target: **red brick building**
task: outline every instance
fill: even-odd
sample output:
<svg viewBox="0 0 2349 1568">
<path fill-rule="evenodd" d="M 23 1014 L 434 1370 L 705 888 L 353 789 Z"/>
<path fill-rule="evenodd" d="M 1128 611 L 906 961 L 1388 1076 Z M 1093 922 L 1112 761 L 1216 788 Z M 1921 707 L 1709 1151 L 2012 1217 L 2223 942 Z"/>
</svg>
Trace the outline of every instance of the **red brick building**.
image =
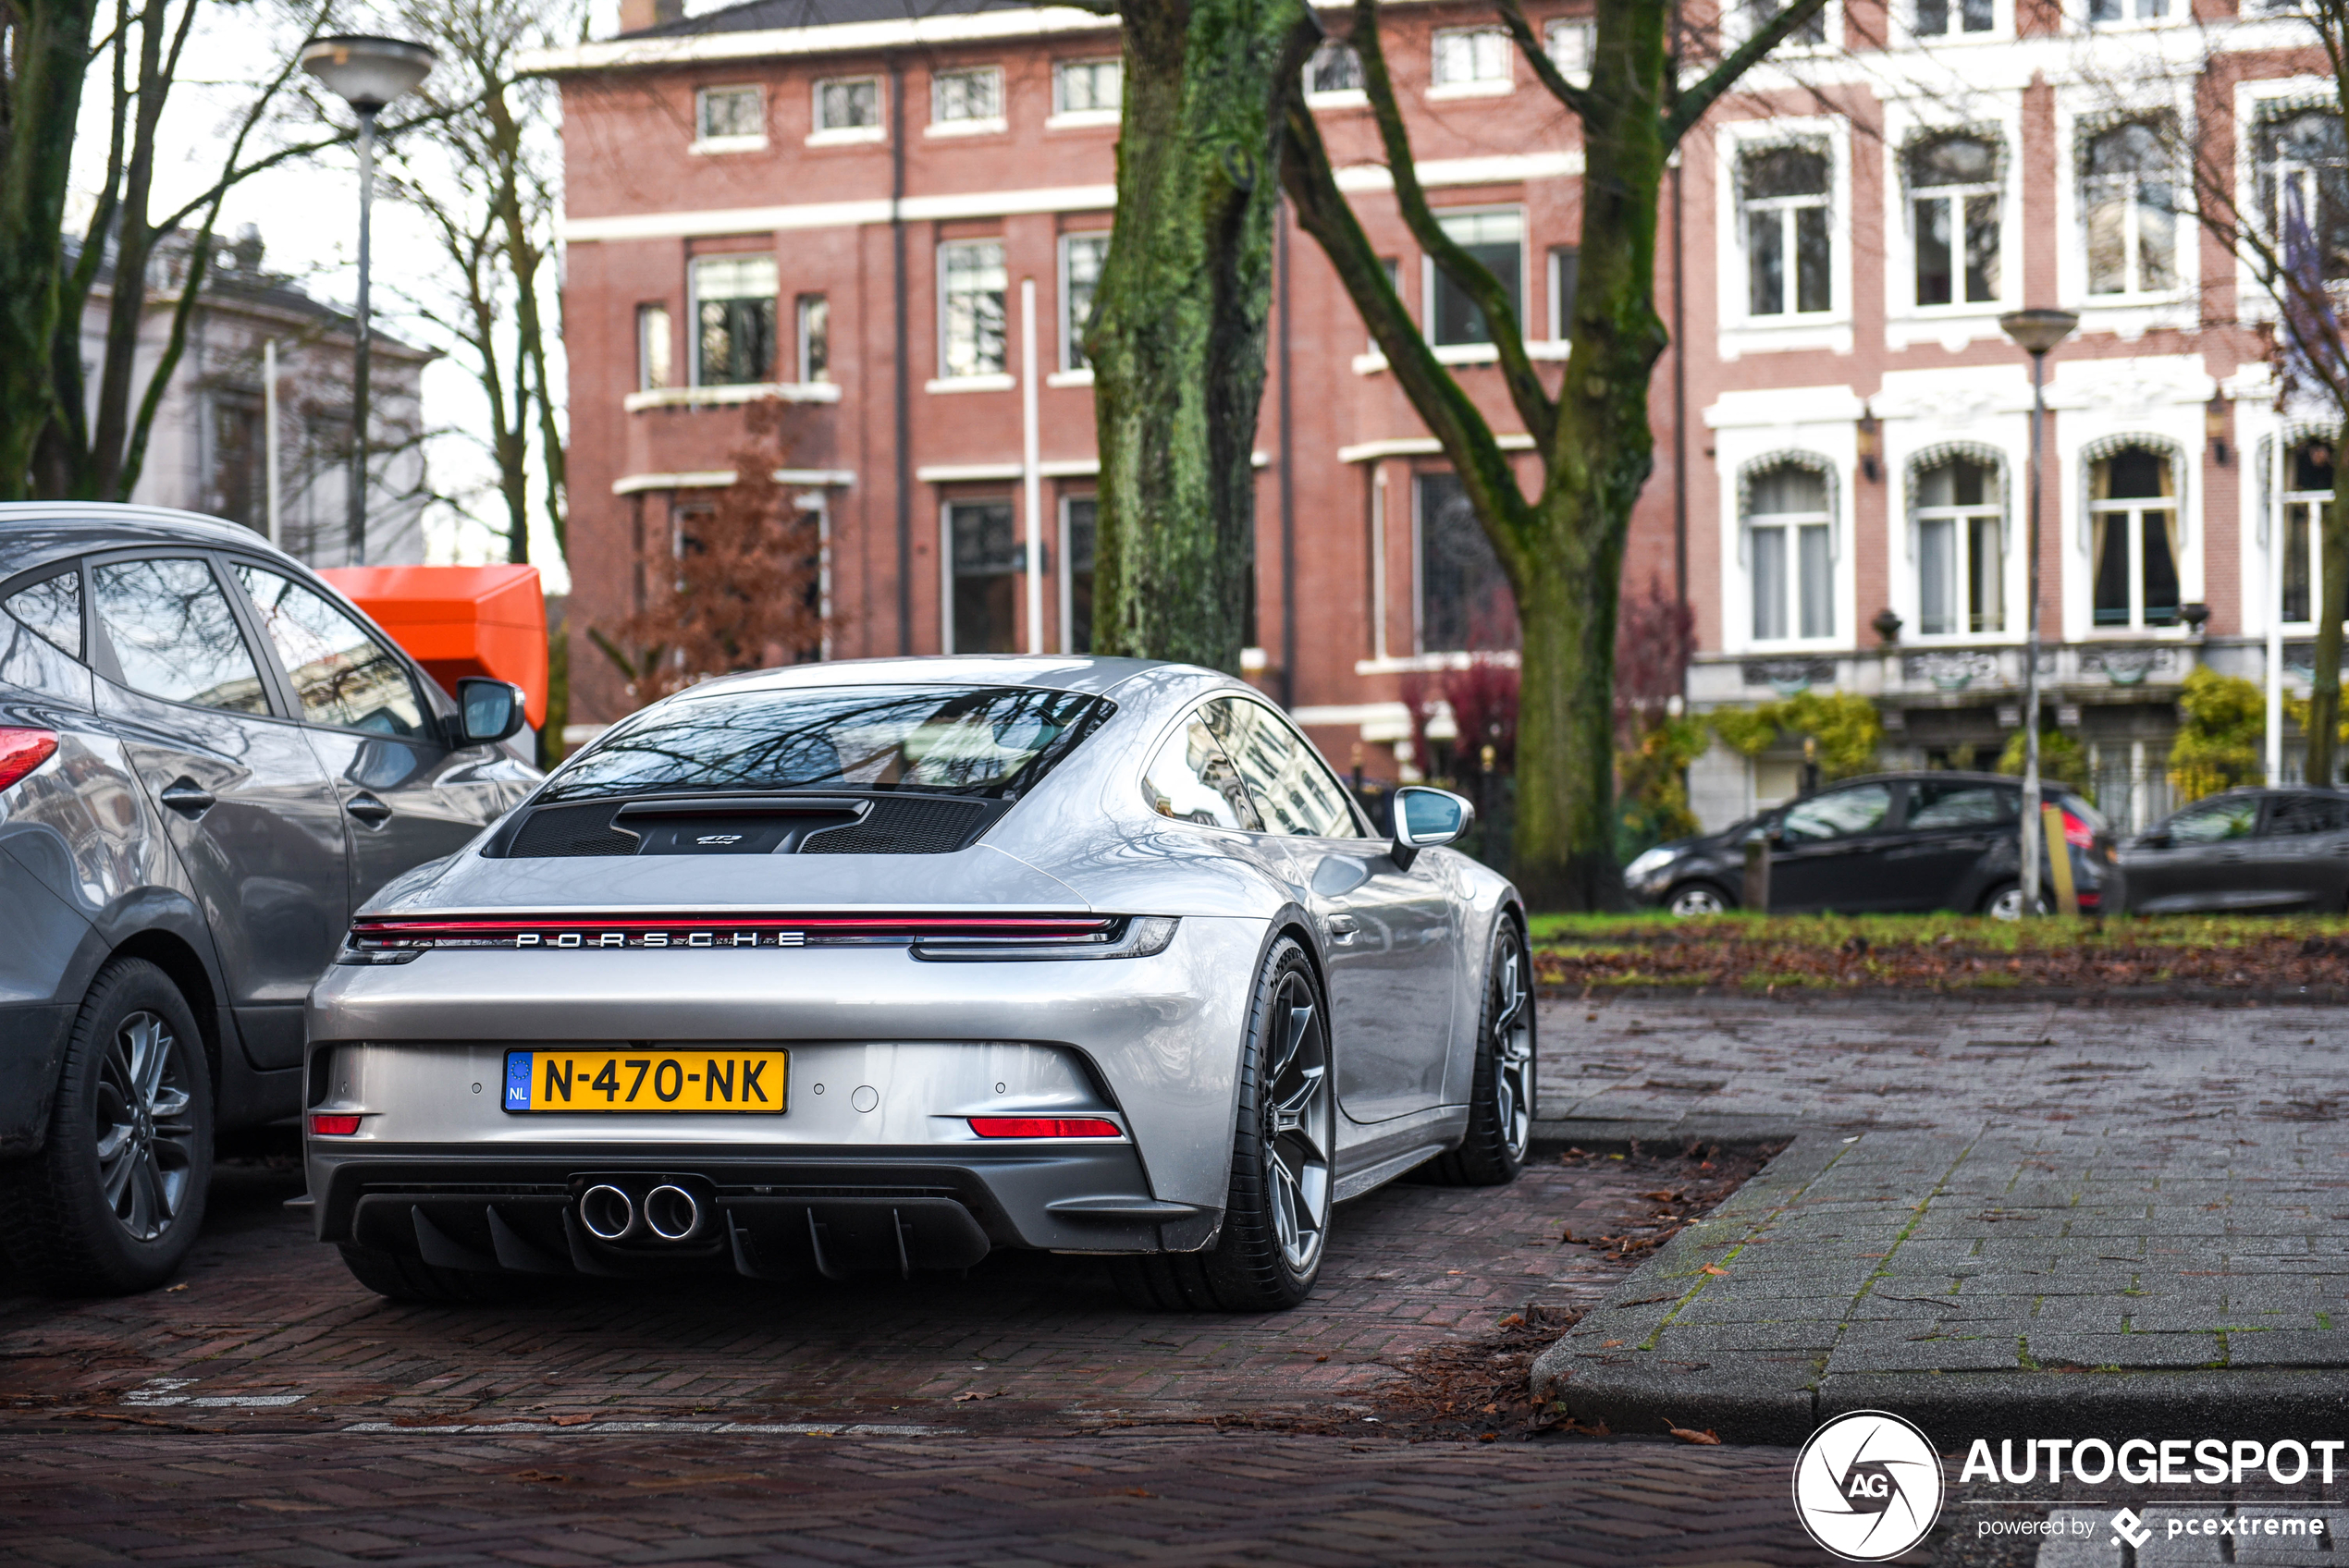
<svg viewBox="0 0 2349 1568">
<path fill-rule="evenodd" d="M 1634 528 L 1625 591 L 1686 594 L 1700 628 L 1694 704 L 1749 704 L 1808 686 L 1863 691 L 1883 707 L 1890 765 L 1987 761 L 2019 719 L 2029 373 L 1996 317 L 2025 303 L 2079 310 L 2082 334 L 2052 356 L 2043 595 L 2050 717 L 2085 741 L 2108 807 L 2125 818 L 2158 810 L 2179 683 L 2196 662 L 2259 677 L 2273 602 L 2292 655 L 2313 636 L 2308 508 L 2289 495 L 2328 480 L 2330 430 L 2286 424 L 2286 526 L 2271 526 L 2277 416 L 2257 328 L 2266 298 L 2248 271 L 2182 211 L 2192 148 L 2238 164 L 2244 206 L 2273 214 L 2293 190 L 2336 257 L 2349 250 L 2349 158 L 2306 26 L 2286 17 L 2186 16 L 2189 0 L 2077 0 L 2081 13 L 2015 0 L 1832 0 L 1814 36 L 1796 39 L 1685 144 L 1658 294 L 1686 355 L 1660 365 L 1653 402 L 1658 461 Z M 826 518 L 834 656 L 1085 646 L 1095 462 L 1092 398 L 1076 333 L 1112 222 L 1119 40 L 1104 18 L 1069 8 L 960 0 L 759 0 L 686 19 L 627 0 L 621 37 L 551 56 L 566 114 L 572 616 L 609 626 L 629 612 L 642 548 L 732 478 L 743 402 L 772 395 L 816 406 L 815 436 L 786 471 Z M 1390 773 L 1409 733 L 1404 681 L 1507 635 L 1490 557 L 1429 439 L 1313 243 L 1289 228 L 1261 426 L 1254 676 L 1294 708 L 1333 758 Z M 1535 83 L 1482 4 L 1393 2 L 1388 54 L 1408 108 L 1420 176 L 1456 237 L 1516 282 L 1537 359 L 1558 362 L 1579 229 L 1579 126 Z M 1426 328 L 1500 430 L 1515 428 L 1476 315 L 1428 265 L 1396 215 L 1349 58 L 1334 46 L 1309 69 L 1310 99 L 1359 210 Z M 1717 822 L 1793 789 L 1794 752 L 1747 760 L 1716 747 L 1692 777 L 1701 815 Z M 629 706 L 617 674 L 585 651 L 574 663 L 574 718 L 607 721 Z M 1562 66 L 1580 70 L 1589 34 L 1581 0 L 1529 0 Z"/>
</svg>

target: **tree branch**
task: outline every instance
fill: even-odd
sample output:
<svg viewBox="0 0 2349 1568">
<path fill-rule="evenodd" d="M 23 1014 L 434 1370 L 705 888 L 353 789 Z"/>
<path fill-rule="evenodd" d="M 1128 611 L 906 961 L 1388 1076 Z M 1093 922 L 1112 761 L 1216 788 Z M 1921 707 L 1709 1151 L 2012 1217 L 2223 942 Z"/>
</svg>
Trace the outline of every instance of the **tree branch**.
<svg viewBox="0 0 2349 1568">
<path fill-rule="evenodd" d="M 1587 119 L 1593 109 L 1593 102 L 1586 91 L 1572 84 L 1563 76 L 1523 14 L 1519 0 L 1495 0 L 1495 8 L 1541 84 L 1579 117 Z"/>
<path fill-rule="evenodd" d="M 1679 92 L 1677 81 L 1666 82 L 1668 106 L 1665 127 L 1666 146 L 1674 146 L 1734 84 L 1786 38 L 1821 11 L 1826 0 L 1794 0 L 1687 92 Z"/>
</svg>

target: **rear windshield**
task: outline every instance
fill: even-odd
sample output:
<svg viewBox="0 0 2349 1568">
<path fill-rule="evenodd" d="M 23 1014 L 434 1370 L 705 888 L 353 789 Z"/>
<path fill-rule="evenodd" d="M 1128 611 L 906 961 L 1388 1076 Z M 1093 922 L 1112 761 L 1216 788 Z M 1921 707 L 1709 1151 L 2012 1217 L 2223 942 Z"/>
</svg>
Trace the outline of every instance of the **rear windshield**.
<svg viewBox="0 0 2349 1568">
<path fill-rule="evenodd" d="M 596 746 L 555 772 L 540 798 L 546 802 L 637 794 L 798 790 L 896 790 L 1005 799 L 1029 790 L 1115 710 L 1106 700 L 1076 693 L 1007 687 L 858 686 L 847 688 L 734 691 L 683 695 L 621 723 Z"/>
</svg>

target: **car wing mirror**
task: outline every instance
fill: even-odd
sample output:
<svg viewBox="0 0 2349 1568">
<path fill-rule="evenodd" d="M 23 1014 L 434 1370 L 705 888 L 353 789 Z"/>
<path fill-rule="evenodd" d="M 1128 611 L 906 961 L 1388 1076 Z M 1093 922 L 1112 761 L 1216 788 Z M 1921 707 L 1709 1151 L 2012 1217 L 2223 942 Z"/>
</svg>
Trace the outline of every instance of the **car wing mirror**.
<svg viewBox="0 0 2349 1568">
<path fill-rule="evenodd" d="M 456 693 L 460 708 L 459 729 L 464 745 L 491 745 L 511 737 L 524 726 L 526 695 L 519 685 L 493 678 L 473 677 L 459 680 Z"/>
<path fill-rule="evenodd" d="M 1420 850 L 1454 843 L 1467 832 L 1474 820 L 1475 809 L 1468 799 L 1449 791 L 1425 786 L 1413 785 L 1400 788 L 1393 798 L 1394 836 L 1392 856 L 1399 869 L 1408 870 Z"/>
<path fill-rule="evenodd" d="M 2135 841 L 2134 847 L 2140 849 L 2154 850 L 2162 850 L 2171 847 L 2171 840 L 2166 833 L 2149 832 L 2139 837 Z"/>
</svg>

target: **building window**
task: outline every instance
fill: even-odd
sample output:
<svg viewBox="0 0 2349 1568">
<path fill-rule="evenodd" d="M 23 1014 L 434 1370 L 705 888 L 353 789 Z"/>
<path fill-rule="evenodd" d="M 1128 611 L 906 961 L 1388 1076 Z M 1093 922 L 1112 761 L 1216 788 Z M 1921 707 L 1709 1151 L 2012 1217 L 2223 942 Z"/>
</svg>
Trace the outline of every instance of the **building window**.
<svg viewBox="0 0 2349 1568">
<path fill-rule="evenodd" d="M 2143 293 L 2171 290 L 2178 287 L 2174 160 L 2158 129 L 2144 123 L 2130 123 L 2109 129 L 2088 141 L 2083 184 L 2089 294 L 2093 295 Z"/>
<path fill-rule="evenodd" d="M 264 532 L 267 528 L 264 408 L 260 399 L 215 392 L 208 399 L 212 415 L 209 459 L 211 476 L 204 509 L 215 516 Z"/>
<path fill-rule="evenodd" d="M 828 296 L 820 294 L 802 294 L 796 301 L 798 378 L 803 383 L 829 383 L 831 379 L 830 373 Z"/>
<path fill-rule="evenodd" d="M 820 80 L 815 86 L 815 128 L 818 132 L 857 130 L 879 131 L 881 124 L 880 83 L 878 78 Z"/>
<path fill-rule="evenodd" d="M 1434 33 L 1433 83 L 1437 88 L 1506 87 L 1512 81 L 1511 41 L 1507 31 L 1499 28 L 1441 29 Z"/>
<path fill-rule="evenodd" d="M 1110 239 L 1108 235 L 1064 235 L 1062 239 L 1063 369 L 1074 372 L 1087 367 L 1082 337 L 1093 306 L 1095 294 L 1107 254 Z"/>
<path fill-rule="evenodd" d="M 2100 628 L 2172 627 L 2180 620 L 2179 516 L 2172 464 L 2164 454 L 2142 447 L 2130 447 L 2093 463 L 2091 481 L 2091 557 L 2094 563 L 2094 624 Z"/>
<path fill-rule="evenodd" d="M 1915 301 L 1920 306 L 1993 302 L 1999 299 L 2000 187 L 1998 149 L 1991 142 L 1972 136 L 1949 136 L 1931 141 L 1911 151 L 1907 157 L 1913 212 Z"/>
<path fill-rule="evenodd" d="M 1579 248 L 1575 246 L 1554 246 L 1548 251 L 1548 281 L 1554 341 L 1564 341 L 1571 336 L 1573 304 L 1579 279 Z"/>
<path fill-rule="evenodd" d="M 1006 275 L 1002 244 L 998 241 L 953 242 L 940 247 L 941 299 L 941 375 L 948 379 L 1002 374 L 1005 369 Z"/>
<path fill-rule="evenodd" d="M 1964 32 L 1988 32 L 1995 28 L 1995 0 L 1916 0 L 1912 31 L 1918 36 L 1947 36 L 1954 31 Z"/>
<path fill-rule="evenodd" d="M 1987 463 L 1954 457 L 1919 474 L 1916 510 L 1919 565 L 1920 633 L 1926 635 L 1998 633 L 2004 630 L 2003 507 L 1998 471 Z"/>
<path fill-rule="evenodd" d="M 1829 155 L 1823 147 L 1797 144 L 1748 150 L 1740 160 L 1740 193 L 1748 251 L 1749 313 L 1755 317 L 1826 312 L 1831 309 L 1831 242 L 1828 221 Z"/>
<path fill-rule="evenodd" d="M 1061 62 L 1054 65 L 1054 114 L 1114 114 L 1122 105 L 1122 61 L 1113 59 Z"/>
<path fill-rule="evenodd" d="M 1826 638 L 1834 636 L 1833 524 L 1824 472 L 1788 461 L 1754 476 L 1747 485 L 1745 532 L 1753 596 L 1753 636 L 1756 642 Z"/>
<path fill-rule="evenodd" d="M 2312 108 L 2266 122 L 2258 130 L 2257 144 L 2260 214 L 2280 244 L 2283 263 L 2297 270 L 2319 272 L 2327 284 L 2349 278 L 2349 138 L 2337 107 Z"/>
<path fill-rule="evenodd" d="M 2324 508 L 2331 503 L 2334 480 L 2333 444 L 2330 439 L 2317 438 L 2302 441 L 2287 455 L 2281 534 L 2281 618 L 2289 624 L 2313 621 L 2321 578 L 2320 523 Z"/>
<path fill-rule="evenodd" d="M 763 95 L 759 87 L 706 88 L 697 93 L 697 139 L 704 142 L 764 141 L 765 130 Z"/>
<path fill-rule="evenodd" d="M 992 122 L 1003 117 L 1002 73 L 996 67 L 938 72 L 932 76 L 932 116 L 934 123 Z"/>
<path fill-rule="evenodd" d="M 1445 235 L 1494 275 L 1508 296 L 1513 312 L 1522 319 L 1522 251 L 1524 226 L 1521 212 L 1508 211 L 1441 214 L 1439 224 Z M 1430 339 L 1438 346 L 1486 344 L 1493 340 L 1488 323 L 1467 291 L 1430 260 Z"/>
<path fill-rule="evenodd" d="M 2162 18 L 2170 13 L 2168 0 L 2089 0 L 2089 20 L 2092 25 L 2117 23 L 2131 20 L 2151 20 Z"/>
<path fill-rule="evenodd" d="M 1570 18 L 1552 21 L 1545 30 L 1546 53 L 1562 76 L 1575 85 L 1587 85 L 1592 72 L 1595 43 L 1595 24 L 1588 19 Z"/>
<path fill-rule="evenodd" d="M 1092 651 L 1093 596 L 1098 503 L 1096 496 L 1068 497 L 1063 502 L 1063 534 L 1061 554 L 1065 576 L 1063 622 L 1064 651 L 1075 655 Z"/>
<path fill-rule="evenodd" d="M 756 384 L 769 381 L 775 374 L 777 339 L 777 268 L 771 256 L 725 256 L 698 259 L 692 266 L 697 325 L 696 386 Z"/>
<path fill-rule="evenodd" d="M 1425 653 L 1515 647 L 1519 640 L 1515 603 L 1496 556 L 1457 476 L 1447 472 L 1416 476 L 1415 497 L 1419 540 L 1419 646 Z"/>
<path fill-rule="evenodd" d="M 1784 41 L 1786 44 L 1800 47 L 1824 47 L 1827 41 L 1827 6 L 1824 6 L 1794 29 Z M 1787 6 L 1783 0 L 1740 0 L 1740 6 L 1745 24 L 1745 35 L 1750 38 L 1765 27 Z"/>
<path fill-rule="evenodd" d="M 1341 41 L 1330 40 L 1320 44 L 1309 60 L 1306 69 L 1305 86 L 1309 97 L 1363 92 L 1365 84 L 1359 55 L 1351 45 Z"/>
<path fill-rule="evenodd" d="M 673 385 L 672 361 L 672 327 L 670 309 L 666 303 L 644 303 L 636 308 L 635 318 L 640 391 L 665 388 Z"/>
<path fill-rule="evenodd" d="M 995 654 L 1019 652 L 1015 616 L 1022 553 L 1014 525 L 1014 508 L 1008 500 L 950 503 L 945 509 L 952 580 L 950 651 L 956 654 Z"/>
</svg>

